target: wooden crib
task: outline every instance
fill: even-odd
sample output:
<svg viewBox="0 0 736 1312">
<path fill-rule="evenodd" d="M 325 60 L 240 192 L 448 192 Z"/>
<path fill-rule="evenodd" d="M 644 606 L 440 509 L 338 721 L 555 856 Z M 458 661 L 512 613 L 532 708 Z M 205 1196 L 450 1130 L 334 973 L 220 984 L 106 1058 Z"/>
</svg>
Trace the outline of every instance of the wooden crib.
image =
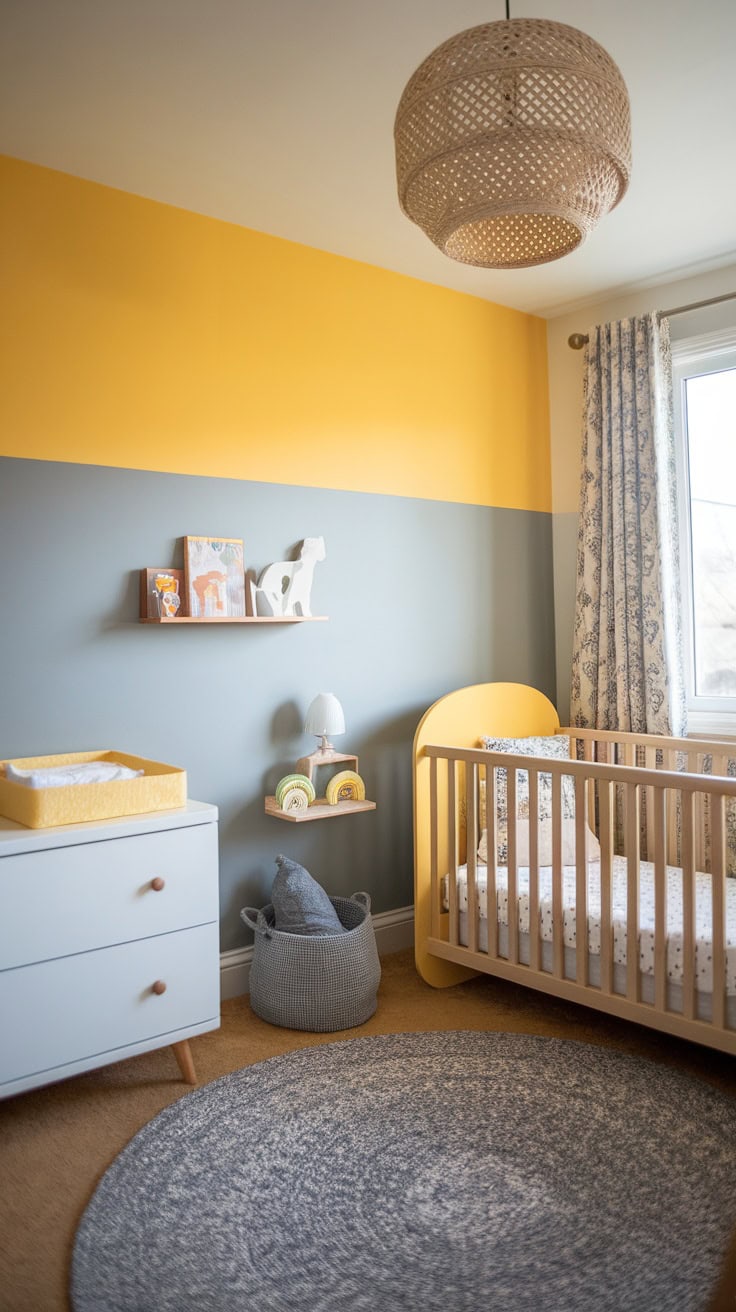
<svg viewBox="0 0 736 1312">
<path fill-rule="evenodd" d="M 415 940 L 417 970 L 428 983 L 441 988 L 485 972 L 736 1055 L 736 879 L 728 878 L 729 855 L 733 858 L 725 820 L 736 813 L 736 779 L 728 775 L 736 744 L 717 740 L 676 739 L 560 727 L 556 709 L 542 693 L 519 684 L 493 683 L 463 688 L 440 699 L 423 715 L 414 742 Z M 483 750 L 480 737 L 517 738 L 561 735 L 568 739 L 568 756 L 564 760 Z M 537 814 L 541 781 L 552 801 L 546 853 Z M 527 788 L 529 822 L 518 820 L 517 779 Z M 566 827 L 574 842 L 574 865 L 564 866 L 563 837 Z M 564 820 L 563 797 L 574 796 L 574 819 Z M 481 828 L 486 830 L 487 863 L 477 857 Z M 500 781 L 507 794 L 506 815 L 500 816 L 498 803 Z M 501 865 L 498 845 L 501 823 L 507 825 Z"/>
</svg>

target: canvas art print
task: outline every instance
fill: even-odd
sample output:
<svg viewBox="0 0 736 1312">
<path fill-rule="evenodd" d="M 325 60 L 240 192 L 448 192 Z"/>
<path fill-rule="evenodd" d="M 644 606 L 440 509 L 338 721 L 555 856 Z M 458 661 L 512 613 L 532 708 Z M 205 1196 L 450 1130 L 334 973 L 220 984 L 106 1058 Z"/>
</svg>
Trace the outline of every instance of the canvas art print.
<svg viewBox="0 0 736 1312">
<path fill-rule="evenodd" d="M 185 541 L 185 575 L 189 613 L 193 618 L 225 619 L 245 616 L 245 585 L 243 539 L 186 536 Z"/>
</svg>

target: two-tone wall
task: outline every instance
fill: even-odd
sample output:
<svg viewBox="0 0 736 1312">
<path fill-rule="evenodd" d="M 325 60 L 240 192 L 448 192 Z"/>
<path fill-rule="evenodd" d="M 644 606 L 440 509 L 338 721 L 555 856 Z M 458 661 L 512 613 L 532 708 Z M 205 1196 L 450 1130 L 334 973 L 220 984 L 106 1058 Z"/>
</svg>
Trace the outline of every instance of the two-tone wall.
<svg viewBox="0 0 736 1312">
<path fill-rule="evenodd" d="M 555 686 L 550 464 L 545 324 L 532 317 L 424 283 L 6 158 L 1 160 L 0 289 L 0 757 L 102 746 L 119 748 L 187 767 L 190 795 L 221 808 L 222 949 L 246 943 L 238 908 L 267 901 L 277 852 L 303 861 L 332 893 L 370 890 L 377 912 L 412 902 L 411 741 L 418 718 L 436 697 L 463 684 L 496 678 L 531 682 L 552 696 Z M 328 557 L 316 569 L 312 607 L 329 622 L 290 626 L 144 626 L 137 623 L 139 568 L 182 564 L 182 537 L 190 533 L 243 537 L 249 569 L 288 557 L 305 536 L 324 535 Z M 314 743 L 300 731 L 306 706 L 318 691 L 333 691 L 344 704 L 348 732 L 338 745 L 356 753 L 377 812 L 296 827 L 264 816 L 263 797 Z"/>
</svg>

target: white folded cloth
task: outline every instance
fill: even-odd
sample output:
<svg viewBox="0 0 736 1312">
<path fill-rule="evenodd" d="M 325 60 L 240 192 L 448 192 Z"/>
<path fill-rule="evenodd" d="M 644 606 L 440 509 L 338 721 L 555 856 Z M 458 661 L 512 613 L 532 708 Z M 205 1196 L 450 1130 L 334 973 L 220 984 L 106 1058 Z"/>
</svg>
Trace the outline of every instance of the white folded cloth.
<svg viewBox="0 0 736 1312">
<path fill-rule="evenodd" d="M 42 767 L 25 770 L 17 768 L 9 762 L 6 767 L 6 778 L 11 781 L 34 789 L 107 782 L 134 778 L 144 774 L 143 770 L 134 770 L 121 764 L 103 761 L 92 761 L 82 763 L 51 767 Z"/>
</svg>

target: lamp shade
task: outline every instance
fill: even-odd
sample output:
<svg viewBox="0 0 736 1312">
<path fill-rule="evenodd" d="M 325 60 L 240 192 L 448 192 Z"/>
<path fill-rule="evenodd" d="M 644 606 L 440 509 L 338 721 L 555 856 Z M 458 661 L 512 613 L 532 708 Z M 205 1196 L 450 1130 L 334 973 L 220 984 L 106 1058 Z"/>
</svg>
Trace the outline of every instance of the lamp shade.
<svg viewBox="0 0 736 1312">
<path fill-rule="evenodd" d="M 442 44 L 420 65 L 405 87 L 396 115 L 395 132 L 398 191 L 401 208 L 447 256 L 466 264 L 491 268 L 523 268 L 551 261 L 572 252 L 627 191 L 631 166 L 629 94 L 616 63 L 596 41 L 573 27 L 542 19 L 507 19 L 468 29 Z"/>
<path fill-rule="evenodd" d="M 345 733 L 345 723 L 343 709 L 338 699 L 331 693 L 320 693 L 314 699 L 307 710 L 304 727 L 305 732 L 321 736 L 341 735 Z"/>
</svg>

